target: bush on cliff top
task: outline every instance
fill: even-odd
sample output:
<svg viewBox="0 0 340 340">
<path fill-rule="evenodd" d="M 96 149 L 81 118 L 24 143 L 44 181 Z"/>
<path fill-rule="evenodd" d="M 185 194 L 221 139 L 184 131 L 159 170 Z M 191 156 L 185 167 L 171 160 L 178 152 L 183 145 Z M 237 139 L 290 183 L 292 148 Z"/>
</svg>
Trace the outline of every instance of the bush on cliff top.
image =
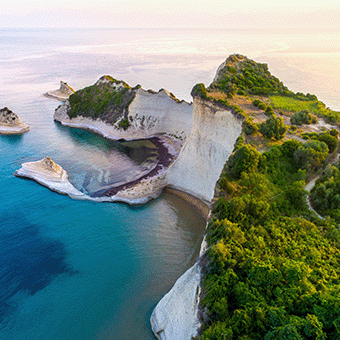
<svg viewBox="0 0 340 340">
<path fill-rule="evenodd" d="M 89 117 L 93 119 L 100 119 L 106 123 L 113 124 L 124 115 L 127 115 L 127 108 L 135 96 L 138 86 L 132 89 L 124 82 L 116 82 L 116 80 L 109 76 L 105 76 L 105 79 L 109 81 L 101 84 L 95 84 L 73 93 L 69 98 L 70 108 L 68 112 L 69 117 L 73 118 L 78 116 Z"/>
</svg>

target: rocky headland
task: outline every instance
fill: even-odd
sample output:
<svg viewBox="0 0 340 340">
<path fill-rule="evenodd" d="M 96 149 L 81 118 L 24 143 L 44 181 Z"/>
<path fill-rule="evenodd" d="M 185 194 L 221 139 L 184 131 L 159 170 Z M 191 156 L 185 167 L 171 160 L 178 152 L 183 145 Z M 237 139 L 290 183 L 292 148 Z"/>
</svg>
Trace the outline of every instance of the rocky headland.
<svg viewBox="0 0 340 340">
<path fill-rule="evenodd" d="M 6 107 L 2 108 L 4 109 L 0 109 L 0 134 L 8 135 L 15 134 L 21 134 L 25 132 L 29 131 L 30 127 L 26 124 L 22 122 L 17 114 L 16 114 Z"/>
<path fill-rule="evenodd" d="M 260 64 L 240 55 L 230 55 L 218 69 L 212 84 L 207 88 L 202 84 L 196 84 L 192 91 L 193 103 L 180 101 L 167 91 L 163 89 L 157 92 L 143 90 L 139 85 L 132 87 L 109 76 L 103 76 L 93 85 L 71 94 L 68 100 L 56 109 L 54 119 L 65 126 L 87 129 L 100 134 L 107 138 L 130 140 L 156 137 L 160 153 L 159 162 L 146 174 L 134 181 L 96 193 L 93 197 L 72 195 L 73 197 L 106 201 L 121 201 L 129 203 L 144 203 L 157 196 L 166 188 L 181 192 L 183 197 L 193 197 L 204 205 L 202 211 L 208 211 L 212 202 L 216 200 L 221 191 L 220 176 L 225 170 L 226 162 L 235 150 L 235 145 L 242 147 L 244 143 L 257 146 L 260 153 L 268 150 L 272 144 L 284 138 L 303 141 L 311 128 L 310 123 L 302 124 L 299 129 L 290 122 L 292 116 L 300 112 L 287 110 L 287 103 L 303 108 L 308 105 L 326 118 L 335 115 L 312 95 L 291 92 L 278 79 L 271 75 L 266 64 Z M 200 262 L 198 262 L 179 278 L 172 289 L 158 304 L 152 314 L 151 321 L 153 331 L 158 339 L 166 340 L 190 339 L 197 335 L 202 321 L 198 316 L 200 297 L 202 270 Z M 23 173 L 54 190 L 56 181 L 46 178 L 46 169 L 39 165 L 37 170 L 26 162 L 17 174 Z M 61 192 L 71 195 L 75 189 L 72 185 Z M 233 193 L 234 188 L 224 182 L 224 186 Z M 203 243 L 200 257 L 205 253 L 205 247 Z M 285 137 L 288 128 L 290 135 Z"/>
<path fill-rule="evenodd" d="M 49 98 L 52 98 L 61 101 L 66 101 L 69 97 L 69 96 L 75 92 L 66 82 L 60 81 L 60 85 L 59 89 L 47 92 L 43 95 Z"/>
</svg>

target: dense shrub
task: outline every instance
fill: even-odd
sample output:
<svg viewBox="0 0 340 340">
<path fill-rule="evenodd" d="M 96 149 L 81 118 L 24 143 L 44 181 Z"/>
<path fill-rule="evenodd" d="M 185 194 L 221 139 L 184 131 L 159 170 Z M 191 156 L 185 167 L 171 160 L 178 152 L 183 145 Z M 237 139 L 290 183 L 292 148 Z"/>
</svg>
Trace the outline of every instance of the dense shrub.
<svg viewBox="0 0 340 340">
<path fill-rule="evenodd" d="M 337 137 L 334 136 L 329 133 L 323 133 L 318 136 L 318 140 L 323 142 L 327 144 L 330 153 L 332 153 L 336 149 L 338 144 L 338 140 Z"/>
<path fill-rule="evenodd" d="M 240 178 L 242 172 L 250 172 L 255 171 L 258 165 L 261 155 L 256 149 L 255 147 L 248 145 L 244 145 L 235 152 L 229 159 L 226 166 L 226 170 L 229 175 L 234 178 Z"/>
<path fill-rule="evenodd" d="M 246 119 L 243 123 L 243 128 L 246 135 L 253 135 L 259 130 L 258 125 L 251 120 L 250 119 Z"/>
<path fill-rule="evenodd" d="M 311 140 L 299 146 L 294 153 L 294 156 L 297 166 L 302 169 L 310 170 L 317 167 L 321 165 L 327 157 L 329 150 L 326 143 L 315 140 Z"/>
<path fill-rule="evenodd" d="M 121 81 L 119 82 L 111 77 L 109 76 L 104 76 L 100 79 L 104 78 L 108 81 L 89 86 L 72 94 L 69 98 L 69 102 L 70 106 L 68 112 L 69 117 L 73 118 L 78 116 L 89 117 L 93 119 L 99 119 L 109 124 L 113 124 L 125 114 L 129 105 L 134 98 L 139 85 L 132 89 L 125 83 Z"/>
<path fill-rule="evenodd" d="M 311 195 L 311 201 L 313 208 L 323 216 L 327 216 L 328 215 L 335 219 L 340 224 L 340 172 L 338 168 L 334 166 L 328 166 L 324 172 L 323 176 L 317 181 L 315 186 L 312 190 Z"/>
<path fill-rule="evenodd" d="M 339 131 L 333 128 L 333 130 L 332 128 L 329 132 L 332 136 L 337 137 L 339 136 Z"/>
<path fill-rule="evenodd" d="M 263 136 L 270 139 L 273 138 L 277 140 L 282 139 L 285 135 L 286 131 L 288 130 L 288 126 L 285 125 L 282 117 L 277 117 L 273 114 L 264 122 L 259 125 L 259 130 Z"/>
<path fill-rule="evenodd" d="M 207 99 L 207 90 L 204 84 L 203 83 L 199 83 L 195 85 L 192 90 L 191 93 L 192 96 L 198 96 L 202 98 L 203 99 Z"/>
<path fill-rule="evenodd" d="M 125 130 L 130 126 L 130 123 L 128 119 L 124 119 L 119 122 L 119 126 Z"/>
<path fill-rule="evenodd" d="M 275 113 L 274 112 L 273 107 L 269 106 L 268 105 L 265 111 L 266 116 L 267 115 L 271 115 Z"/>
<path fill-rule="evenodd" d="M 318 121 L 317 117 L 306 110 L 302 110 L 302 111 L 295 113 L 290 119 L 291 124 L 297 125 L 308 124 L 316 124 Z"/>
</svg>

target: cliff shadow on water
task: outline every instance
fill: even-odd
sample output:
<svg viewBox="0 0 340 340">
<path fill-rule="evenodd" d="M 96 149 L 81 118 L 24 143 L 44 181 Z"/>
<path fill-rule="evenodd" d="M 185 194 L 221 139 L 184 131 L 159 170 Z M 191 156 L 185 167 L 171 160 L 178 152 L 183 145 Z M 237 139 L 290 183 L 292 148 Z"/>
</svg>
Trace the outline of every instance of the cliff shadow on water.
<svg viewBox="0 0 340 340">
<path fill-rule="evenodd" d="M 94 197 L 99 197 L 109 189 L 113 187 L 119 187 L 131 182 L 134 182 L 147 174 L 155 168 L 164 157 L 164 151 L 157 138 L 130 141 L 109 139 L 87 130 L 67 127 L 63 126 L 59 123 L 55 124 L 65 138 L 63 143 L 70 145 L 62 160 L 63 168 L 67 171 L 71 183 L 80 191 Z"/>
</svg>

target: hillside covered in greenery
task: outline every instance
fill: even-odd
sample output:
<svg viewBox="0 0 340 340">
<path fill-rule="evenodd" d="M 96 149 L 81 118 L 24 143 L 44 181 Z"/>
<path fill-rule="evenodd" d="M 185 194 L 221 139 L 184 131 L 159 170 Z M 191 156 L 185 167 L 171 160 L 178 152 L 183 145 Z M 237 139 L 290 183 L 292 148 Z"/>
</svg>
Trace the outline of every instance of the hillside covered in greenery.
<svg viewBox="0 0 340 340">
<path fill-rule="evenodd" d="M 77 91 L 69 97 L 69 107 L 68 114 L 71 119 L 78 116 L 88 117 L 94 119 L 99 119 L 109 124 L 113 124 L 119 121 L 122 128 L 126 128 L 129 126 L 129 122 L 127 118 L 128 111 L 127 109 L 129 105 L 135 97 L 137 89 L 141 87 L 138 85 L 134 88 L 132 88 L 123 81 L 119 81 L 109 76 L 103 76 L 93 85 Z"/>
<path fill-rule="evenodd" d="M 264 340 L 283 340 L 340 339 L 340 234 L 339 230 L 340 174 L 338 159 L 338 128 L 327 129 L 324 125 L 317 125 L 319 116 L 331 121 L 333 113 L 317 100 L 316 96 L 291 93 L 277 78 L 271 75 L 265 65 L 256 63 L 244 57 L 237 55 L 228 58 L 226 64 L 219 72 L 215 82 L 208 89 L 201 83 L 194 87 L 193 94 L 207 100 L 233 108 L 239 103 L 240 112 L 244 117 L 243 132 L 226 164 L 217 184 L 211 217 L 206 234 L 208 250 L 200 260 L 203 271 L 201 302 L 201 317 L 203 323 L 199 339 L 206 340 Z M 320 177 L 310 195 L 305 189 L 306 184 L 314 177 Z M 322 217 L 309 208 L 308 200 Z M 310 110 L 314 104 L 322 110 Z M 311 125 L 315 125 L 314 132 L 309 131 Z M 298 106 L 288 106 L 293 102 Z"/>
<path fill-rule="evenodd" d="M 257 107 L 268 115 L 275 114 L 283 114 L 296 115 L 294 125 L 304 124 L 305 122 L 301 116 L 308 116 L 309 121 L 313 121 L 315 115 L 322 117 L 329 123 L 334 124 L 340 124 L 340 112 L 335 111 L 330 109 L 314 95 L 308 93 L 304 94 L 300 92 L 295 93 L 290 90 L 277 78 L 270 73 L 267 64 L 258 63 L 240 54 L 233 54 L 228 57 L 225 62 L 219 70 L 213 82 L 207 88 L 202 83 L 195 85 L 192 92 L 193 96 L 199 96 L 203 99 L 213 101 L 218 104 L 226 106 L 245 117 L 247 123 L 252 122 L 246 109 L 243 108 L 248 104 L 252 104 Z"/>
</svg>

